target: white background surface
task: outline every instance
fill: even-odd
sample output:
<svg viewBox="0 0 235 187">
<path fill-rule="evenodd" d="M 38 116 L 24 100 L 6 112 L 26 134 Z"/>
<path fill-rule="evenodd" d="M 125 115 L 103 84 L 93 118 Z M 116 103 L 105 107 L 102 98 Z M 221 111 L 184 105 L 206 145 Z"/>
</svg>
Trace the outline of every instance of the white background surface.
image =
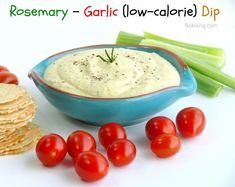
<svg viewBox="0 0 235 187">
<path fill-rule="evenodd" d="M 198 17 L 194 19 L 190 18 L 163 18 L 153 17 L 124 19 L 120 16 L 116 18 L 85 18 L 81 16 L 69 14 L 63 22 L 59 18 L 47 17 L 19 17 L 11 18 L 8 13 L 11 3 L 23 8 L 67 8 L 71 11 L 77 9 L 81 11 L 86 6 L 90 5 L 102 7 L 108 3 L 120 9 L 124 1 L 111 0 L 83 1 L 74 0 L 68 1 L 64 0 L 58 1 L 49 0 L 45 1 L 28 0 L 6 1 L 0 0 L 0 53 L 1 57 L 0 64 L 6 66 L 19 77 L 21 85 L 25 86 L 36 100 L 38 109 L 34 122 L 40 124 L 45 133 L 59 133 L 65 138 L 73 131 L 79 129 L 87 130 L 97 138 L 97 128 L 83 124 L 78 121 L 67 118 L 50 105 L 27 76 L 28 71 L 40 61 L 54 53 L 68 49 L 92 44 L 109 43 L 114 43 L 118 32 L 122 30 L 140 34 L 145 30 L 176 39 L 188 42 L 223 47 L 226 51 L 227 61 L 223 71 L 235 76 L 235 63 L 234 59 L 235 45 L 235 16 L 234 12 L 235 4 L 234 0 L 214 1 L 196 1 L 199 7 L 204 4 L 220 8 L 221 14 L 216 22 L 214 22 L 209 18 Z M 149 186 L 179 186 L 184 187 L 188 186 L 217 187 L 235 187 L 235 142 L 234 138 L 235 126 L 234 120 L 235 102 L 235 91 L 225 88 L 219 97 L 211 99 L 198 94 L 182 99 L 157 115 L 165 115 L 174 120 L 177 112 L 184 107 L 193 106 L 198 106 L 205 112 L 207 119 L 206 129 L 201 136 L 190 140 L 182 140 L 182 148 L 176 156 L 168 159 L 158 159 L 150 152 L 149 145 L 144 133 L 144 123 L 126 128 L 129 138 L 136 143 L 138 153 L 135 161 L 129 166 L 122 168 L 116 168 L 111 165 L 109 175 L 101 181 L 89 184 L 83 182 L 76 174 L 68 157 L 65 162 L 57 167 L 51 168 L 44 168 L 36 158 L 34 150 L 18 155 L 0 157 L 0 186 L 7 186 L 12 187 L 17 186 L 54 186 L 58 187 L 73 186 L 123 186 Z M 167 3 L 178 8 L 189 7 L 194 1 L 167 1 L 136 1 L 126 0 L 132 7 L 164 7 Z M 185 23 L 217 23 L 217 28 L 185 28 Z M 98 150 L 105 153 L 99 145 Z"/>
</svg>

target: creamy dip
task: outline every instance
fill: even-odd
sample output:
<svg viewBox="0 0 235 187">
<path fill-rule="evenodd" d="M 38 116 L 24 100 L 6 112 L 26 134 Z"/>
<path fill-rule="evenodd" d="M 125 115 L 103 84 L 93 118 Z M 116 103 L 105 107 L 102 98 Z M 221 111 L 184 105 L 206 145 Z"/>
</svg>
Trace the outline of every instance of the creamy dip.
<svg viewBox="0 0 235 187">
<path fill-rule="evenodd" d="M 116 57 L 115 61 L 111 63 L 106 62 L 96 56 L 99 55 L 107 59 L 107 55 L 105 53 L 105 49 L 98 49 L 82 51 L 63 56 L 48 66 L 44 74 L 44 79 L 51 85 L 67 92 L 84 96 L 93 97 L 106 98 L 127 97 L 136 96 L 153 92 L 171 86 L 178 86 L 180 83 L 180 77 L 174 66 L 173 66 L 166 60 L 155 53 L 151 53 L 123 48 L 114 48 L 114 54 Z M 106 49 L 109 55 L 111 55 L 111 49 Z"/>
</svg>

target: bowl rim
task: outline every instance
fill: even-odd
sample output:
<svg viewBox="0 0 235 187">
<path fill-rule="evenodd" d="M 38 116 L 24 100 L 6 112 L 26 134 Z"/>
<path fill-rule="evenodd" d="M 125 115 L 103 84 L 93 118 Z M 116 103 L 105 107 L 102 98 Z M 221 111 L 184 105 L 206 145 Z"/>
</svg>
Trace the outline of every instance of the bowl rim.
<svg viewBox="0 0 235 187">
<path fill-rule="evenodd" d="M 39 63 L 28 73 L 28 77 L 33 79 L 35 75 L 35 77 L 36 79 L 49 88 L 53 90 L 61 93 L 67 95 L 80 98 L 94 100 L 119 100 L 136 99 L 141 97 L 153 95 L 163 91 L 175 88 L 182 88 L 182 86 L 169 86 L 152 92 L 135 96 L 125 97 L 106 98 L 94 97 L 85 96 L 68 92 L 61 89 L 55 87 L 47 83 L 34 69 L 34 68 L 41 63 Z M 45 61 L 55 56 L 61 55 L 61 54 L 73 51 L 82 49 L 86 49 L 98 47 L 106 47 L 104 46 L 111 47 L 116 47 L 114 46 L 123 47 L 127 47 L 144 48 L 148 48 L 156 50 L 160 50 L 165 52 L 170 55 L 174 57 L 179 65 L 184 69 L 182 70 L 187 70 L 189 69 L 187 64 L 176 54 L 166 49 L 159 47 L 150 46 L 146 45 L 130 45 L 112 44 L 100 44 L 96 45 L 92 45 L 75 48 L 59 52 L 52 55 L 43 60 L 44 61 Z"/>
</svg>

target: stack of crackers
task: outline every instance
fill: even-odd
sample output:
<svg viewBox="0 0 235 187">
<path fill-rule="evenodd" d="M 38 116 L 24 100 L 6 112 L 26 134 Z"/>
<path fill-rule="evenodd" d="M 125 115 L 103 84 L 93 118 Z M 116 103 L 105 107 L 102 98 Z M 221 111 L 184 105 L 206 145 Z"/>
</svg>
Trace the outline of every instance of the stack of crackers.
<svg viewBox="0 0 235 187">
<path fill-rule="evenodd" d="M 42 135 L 42 132 L 40 127 L 36 125 L 31 122 L 36 113 L 36 105 L 31 96 L 27 93 L 26 89 L 23 88 L 17 85 L 11 84 L 0 84 L 0 155 L 15 154 L 23 152 L 31 149 Z"/>
</svg>

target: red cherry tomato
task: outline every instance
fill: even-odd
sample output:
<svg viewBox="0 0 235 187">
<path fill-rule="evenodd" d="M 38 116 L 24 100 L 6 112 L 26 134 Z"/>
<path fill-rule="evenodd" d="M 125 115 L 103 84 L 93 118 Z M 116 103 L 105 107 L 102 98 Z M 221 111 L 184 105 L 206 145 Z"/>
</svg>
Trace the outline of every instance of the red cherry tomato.
<svg viewBox="0 0 235 187">
<path fill-rule="evenodd" d="M 190 107 L 184 109 L 179 112 L 176 118 L 176 123 L 179 131 L 183 137 L 194 137 L 199 135 L 204 130 L 206 121 L 204 113 L 198 108 L 194 107 Z"/>
<path fill-rule="evenodd" d="M 5 67 L 0 65 L 0 72 L 9 72 L 9 70 Z"/>
<path fill-rule="evenodd" d="M 161 158 L 166 158 L 175 155 L 179 150 L 181 146 L 181 144 L 180 140 L 177 136 L 168 134 L 163 134 L 158 136 L 151 142 L 150 146 L 153 153 L 157 156 Z"/>
<path fill-rule="evenodd" d="M 130 140 L 126 139 L 120 139 L 115 141 L 110 145 L 108 146 L 107 150 L 107 154 L 109 161 L 110 161 L 116 166 L 124 166 L 129 164 L 135 159 L 136 155 L 136 148 L 134 144 Z"/>
<path fill-rule="evenodd" d="M 66 143 L 64 139 L 60 136 L 56 134 L 49 134 L 44 136 L 38 141 L 38 142 L 36 146 L 36 153 L 39 160 L 46 166 L 54 166 L 60 163 L 65 157 L 67 152 Z"/>
<path fill-rule="evenodd" d="M 101 153 L 90 151 L 86 151 L 81 153 L 80 153 L 76 159 L 75 160 L 75 169 L 77 174 L 85 181 L 90 182 L 99 180 L 106 176 L 109 170 L 109 165 L 107 160 Z"/>
<path fill-rule="evenodd" d="M 0 73 L 0 83 L 10 84 L 14 84 L 18 85 L 18 79 L 15 74 L 5 71 L 1 72 Z"/>
<path fill-rule="evenodd" d="M 158 116 L 160 117 L 155 117 L 149 120 L 146 125 L 145 128 L 146 135 L 151 141 L 159 135 L 163 134 L 167 134 L 176 135 L 176 127 L 173 121 L 172 122 L 169 118 L 162 116 Z"/>
<path fill-rule="evenodd" d="M 114 122 L 111 122 L 104 125 L 99 129 L 98 136 L 100 143 L 107 149 L 108 146 L 116 140 L 119 139 L 126 139 L 127 136 L 125 131 L 124 127 L 119 124 Z"/>
<path fill-rule="evenodd" d="M 75 158 L 79 155 L 78 154 L 84 151 L 95 151 L 96 149 L 96 144 L 95 140 L 93 136 L 87 132 L 79 130 L 78 130 L 69 135 L 69 137 L 67 139 L 67 146 L 69 155 L 73 158 Z"/>
</svg>

